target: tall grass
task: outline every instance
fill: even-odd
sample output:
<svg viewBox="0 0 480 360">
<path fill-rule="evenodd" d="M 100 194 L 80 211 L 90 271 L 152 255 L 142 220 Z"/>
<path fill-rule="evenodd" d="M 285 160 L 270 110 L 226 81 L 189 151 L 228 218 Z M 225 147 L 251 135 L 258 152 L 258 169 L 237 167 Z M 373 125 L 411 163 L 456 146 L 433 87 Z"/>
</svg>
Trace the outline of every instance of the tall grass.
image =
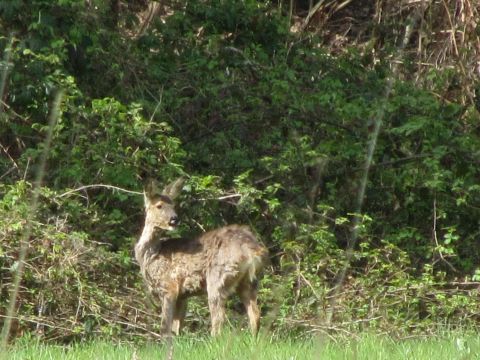
<svg viewBox="0 0 480 360">
<path fill-rule="evenodd" d="M 417 360 L 428 359 L 480 359 L 480 338 L 474 335 L 451 334 L 447 336 L 423 339 L 397 340 L 383 336 L 363 335 L 359 339 L 343 340 L 337 342 L 327 338 L 302 341 L 292 340 L 277 340 L 266 337 L 255 339 L 247 335 L 237 335 L 231 334 L 214 339 L 207 337 L 180 337 L 174 339 L 172 359 L 191 360 L 234 359 L 265 360 L 361 359 L 370 360 L 381 359 L 396 360 L 413 359 Z M 79 343 L 67 346 L 49 345 L 29 339 L 23 339 L 8 350 L 7 358 L 13 360 L 28 359 L 71 360 L 84 359 L 115 360 L 119 359 L 132 360 L 164 359 L 168 358 L 167 345 L 160 343 L 155 343 L 138 345 L 125 343 L 121 344 L 114 344 L 102 341 L 96 341 L 89 343 Z"/>
</svg>

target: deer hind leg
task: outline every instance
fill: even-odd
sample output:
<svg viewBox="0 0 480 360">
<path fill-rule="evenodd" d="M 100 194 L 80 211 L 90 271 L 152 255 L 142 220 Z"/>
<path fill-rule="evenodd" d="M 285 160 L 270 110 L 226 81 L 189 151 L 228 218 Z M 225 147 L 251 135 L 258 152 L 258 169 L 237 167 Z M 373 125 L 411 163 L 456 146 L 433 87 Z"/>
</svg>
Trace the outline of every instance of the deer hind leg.
<svg viewBox="0 0 480 360">
<path fill-rule="evenodd" d="M 175 309 L 173 316 L 173 323 L 172 328 L 173 332 L 178 336 L 182 327 L 187 308 L 187 299 L 177 299 L 177 301 Z"/>
<path fill-rule="evenodd" d="M 208 298 L 209 307 L 211 318 L 211 335 L 216 336 L 220 334 L 223 324 L 225 320 L 225 298 L 217 294 L 213 296 L 209 295 L 209 300 Z"/>
<path fill-rule="evenodd" d="M 246 278 L 239 284 L 237 291 L 246 310 L 248 317 L 251 331 L 253 335 L 257 334 L 259 328 L 260 316 L 260 311 L 257 304 L 257 294 L 256 283 L 251 281 Z"/>
</svg>

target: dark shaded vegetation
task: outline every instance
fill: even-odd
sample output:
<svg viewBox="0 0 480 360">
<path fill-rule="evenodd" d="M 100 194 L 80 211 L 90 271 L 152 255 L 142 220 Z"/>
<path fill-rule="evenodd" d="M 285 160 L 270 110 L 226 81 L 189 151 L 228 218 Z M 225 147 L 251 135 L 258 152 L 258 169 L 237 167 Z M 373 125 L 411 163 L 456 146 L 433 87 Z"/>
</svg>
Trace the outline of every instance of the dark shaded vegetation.
<svg viewBox="0 0 480 360">
<path fill-rule="evenodd" d="M 50 339 L 70 340 L 100 334 L 113 336 L 154 335 L 159 327 L 158 310 L 148 302 L 130 251 L 143 225 L 142 196 L 97 187 L 61 195 L 84 185 L 107 184 L 140 192 L 147 176 L 166 182 L 182 174 L 188 179 L 178 206 L 182 218 L 181 235 L 186 236 L 229 223 L 248 223 L 270 249 L 271 261 L 261 292 L 266 327 L 278 333 L 369 329 L 393 333 L 430 332 L 441 326 L 477 326 L 478 319 L 480 187 L 478 89 L 478 14 L 470 1 L 407 5 L 396 1 L 349 3 L 334 1 L 317 6 L 307 2 L 277 3 L 227 0 L 160 3 L 137 0 L 85 1 L 81 0 L 33 1 L 0 1 L 1 65 L 6 78 L 0 113 L 0 286 L 0 312 L 2 316 L 17 263 L 19 237 L 25 229 L 32 188 L 55 93 L 62 88 L 65 93 L 48 160 L 39 209 L 34 219 L 27 264 L 19 296 L 15 332 L 34 331 Z M 368 146 L 377 120 L 382 122 L 365 193 L 362 214 L 354 214 Z M 333 305 L 330 296 L 344 265 L 355 216 L 360 216 L 359 233 L 344 286 Z M 206 330 L 208 318 L 199 302 L 186 317 L 190 331 Z M 333 322 L 324 322 L 333 308 Z"/>
</svg>

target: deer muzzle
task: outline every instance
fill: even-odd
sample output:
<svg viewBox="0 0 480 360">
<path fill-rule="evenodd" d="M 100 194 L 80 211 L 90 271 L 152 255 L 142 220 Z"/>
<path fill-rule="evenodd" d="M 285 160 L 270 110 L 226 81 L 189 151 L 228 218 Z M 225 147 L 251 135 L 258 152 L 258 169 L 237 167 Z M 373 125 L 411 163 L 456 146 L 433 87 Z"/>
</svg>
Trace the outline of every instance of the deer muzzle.
<svg viewBox="0 0 480 360">
<path fill-rule="evenodd" d="M 177 226 L 179 222 L 179 220 L 177 216 L 172 216 L 174 217 L 171 217 L 168 224 L 173 227 Z"/>
</svg>

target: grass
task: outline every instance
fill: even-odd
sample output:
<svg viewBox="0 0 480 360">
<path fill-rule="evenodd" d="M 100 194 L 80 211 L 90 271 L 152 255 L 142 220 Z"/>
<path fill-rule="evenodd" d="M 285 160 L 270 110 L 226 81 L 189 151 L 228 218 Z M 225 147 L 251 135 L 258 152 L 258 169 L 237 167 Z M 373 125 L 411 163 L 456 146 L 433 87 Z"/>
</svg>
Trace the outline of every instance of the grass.
<svg viewBox="0 0 480 360">
<path fill-rule="evenodd" d="M 395 340 L 391 338 L 371 335 L 362 335 L 358 340 L 348 340 L 336 341 L 325 339 L 314 339 L 306 341 L 288 340 L 275 340 L 263 337 L 257 340 L 245 335 L 232 335 L 214 339 L 203 337 L 180 337 L 173 340 L 173 359 L 186 360 L 207 360 L 220 359 L 224 360 L 261 359 L 275 360 L 344 359 L 386 360 L 405 359 L 419 360 L 424 359 L 480 359 L 480 337 L 473 335 L 452 335 L 425 339 Z M 0 358 L 24 360 L 31 359 L 39 360 L 48 359 L 76 360 L 80 359 L 111 360 L 123 359 L 128 360 L 166 359 L 168 351 L 166 344 L 157 343 L 138 345 L 125 343 L 117 344 L 101 341 L 82 343 L 65 346 L 46 344 L 38 341 L 22 339 L 10 347 L 8 353 Z"/>
</svg>

